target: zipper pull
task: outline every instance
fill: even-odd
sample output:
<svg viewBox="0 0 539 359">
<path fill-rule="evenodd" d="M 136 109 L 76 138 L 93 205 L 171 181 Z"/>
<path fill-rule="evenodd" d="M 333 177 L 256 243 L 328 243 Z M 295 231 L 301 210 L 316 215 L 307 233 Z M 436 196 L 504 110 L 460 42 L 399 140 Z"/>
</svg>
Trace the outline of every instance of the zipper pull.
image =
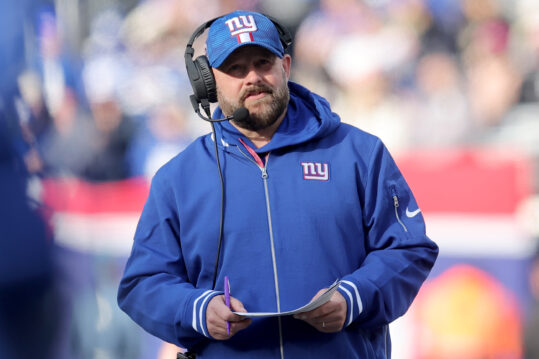
<svg viewBox="0 0 539 359">
<path fill-rule="evenodd" d="M 397 208 L 399 207 L 399 204 L 397 195 L 393 195 L 394 206 Z"/>
<path fill-rule="evenodd" d="M 267 172 L 266 167 L 261 167 L 262 174 L 262 178 L 265 179 L 269 176 L 268 175 Z"/>
</svg>

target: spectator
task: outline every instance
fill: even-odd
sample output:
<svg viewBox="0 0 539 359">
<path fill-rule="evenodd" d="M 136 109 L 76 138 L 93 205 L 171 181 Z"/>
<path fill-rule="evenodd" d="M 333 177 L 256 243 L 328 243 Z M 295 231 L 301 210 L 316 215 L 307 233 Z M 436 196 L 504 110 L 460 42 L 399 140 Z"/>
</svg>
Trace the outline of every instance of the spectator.
<svg viewBox="0 0 539 359">
<path fill-rule="evenodd" d="M 45 223 L 27 194 L 27 182 L 28 176 L 22 161 L 12 147 L 12 139 L 8 134 L 5 124 L 5 113 L 0 111 L 0 193 L 2 200 L 0 206 L 0 252 L 2 256 L 0 268 L 0 358 L 31 358 L 35 357 L 50 358 L 52 346 L 56 337 L 55 317 L 56 309 L 52 288 L 53 278 L 53 266 L 51 250 L 51 239 L 47 234 Z"/>
</svg>

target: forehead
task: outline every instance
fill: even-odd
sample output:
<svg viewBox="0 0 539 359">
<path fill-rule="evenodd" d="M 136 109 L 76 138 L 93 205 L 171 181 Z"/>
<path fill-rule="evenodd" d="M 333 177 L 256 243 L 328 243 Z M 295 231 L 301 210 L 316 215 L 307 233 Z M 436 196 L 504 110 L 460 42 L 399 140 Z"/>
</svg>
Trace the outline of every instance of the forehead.
<svg viewBox="0 0 539 359">
<path fill-rule="evenodd" d="M 247 45 L 239 48 L 232 52 L 230 56 L 223 62 L 222 67 L 233 62 L 242 61 L 247 61 L 253 58 L 257 58 L 261 57 L 270 58 L 277 57 L 275 54 L 268 50 L 263 47 L 254 45 Z"/>
</svg>

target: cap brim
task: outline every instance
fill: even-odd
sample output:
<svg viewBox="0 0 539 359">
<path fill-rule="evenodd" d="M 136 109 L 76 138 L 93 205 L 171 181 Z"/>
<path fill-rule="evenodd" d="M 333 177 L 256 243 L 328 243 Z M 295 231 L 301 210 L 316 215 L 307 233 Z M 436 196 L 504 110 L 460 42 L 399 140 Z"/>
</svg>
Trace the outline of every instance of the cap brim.
<svg viewBox="0 0 539 359">
<path fill-rule="evenodd" d="M 245 46 L 257 46 L 262 47 L 268 50 L 280 58 L 282 58 L 283 54 L 281 50 L 276 49 L 272 46 L 262 43 L 250 42 L 245 43 L 239 43 L 234 46 L 229 48 L 212 61 L 210 61 L 210 66 L 214 68 L 219 68 L 232 53 L 238 49 Z"/>
</svg>

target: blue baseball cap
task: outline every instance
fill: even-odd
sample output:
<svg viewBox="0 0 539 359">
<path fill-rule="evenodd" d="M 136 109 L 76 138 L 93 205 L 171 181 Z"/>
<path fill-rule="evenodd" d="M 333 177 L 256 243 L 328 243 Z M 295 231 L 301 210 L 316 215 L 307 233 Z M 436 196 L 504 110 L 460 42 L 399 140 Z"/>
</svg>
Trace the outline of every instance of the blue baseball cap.
<svg viewBox="0 0 539 359">
<path fill-rule="evenodd" d="M 206 50 L 210 65 L 214 68 L 221 66 L 228 56 L 237 49 L 243 46 L 250 45 L 255 45 L 263 47 L 275 54 L 281 59 L 284 54 L 284 49 L 280 39 L 279 33 L 273 22 L 265 16 L 256 12 L 238 10 L 223 16 L 214 21 L 210 26 L 206 43 Z"/>
</svg>

